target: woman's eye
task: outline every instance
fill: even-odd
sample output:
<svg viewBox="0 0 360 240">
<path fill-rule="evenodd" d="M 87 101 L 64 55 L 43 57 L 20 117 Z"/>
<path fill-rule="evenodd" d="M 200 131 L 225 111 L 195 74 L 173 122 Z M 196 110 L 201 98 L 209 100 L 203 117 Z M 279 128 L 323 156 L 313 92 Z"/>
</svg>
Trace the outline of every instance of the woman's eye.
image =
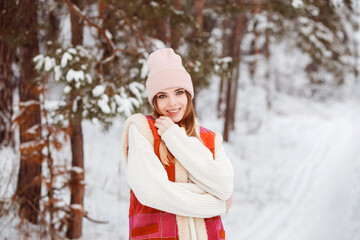
<svg viewBox="0 0 360 240">
<path fill-rule="evenodd" d="M 175 94 L 180 95 L 184 93 L 185 92 L 181 90 L 182 91 L 179 91 Z"/>
<path fill-rule="evenodd" d="M 159 97 L 161 99 L 166 97 L 166 95 L 158 95 L 158 99 Z"/>
</svg>

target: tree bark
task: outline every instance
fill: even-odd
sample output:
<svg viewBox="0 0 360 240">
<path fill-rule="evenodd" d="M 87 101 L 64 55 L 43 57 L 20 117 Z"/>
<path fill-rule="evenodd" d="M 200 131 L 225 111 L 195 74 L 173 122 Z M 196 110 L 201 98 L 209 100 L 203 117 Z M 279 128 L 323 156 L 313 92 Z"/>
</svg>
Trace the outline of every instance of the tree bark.
<svg viewBox="0 0 360 240">
<path fill-rule="evenodd" d="M 256 79 L 256 72 L 258 65 L 258 59 L 260 51 L 258 44 L 259 38 L 259 33 L 256 28 L 254 31 L 255 38 L 254 36 L 254 38 L 253 43 L 252 41 L 250 52 L 253 58 L 253 62 L 252 60 L 249 64 L 250 75 L 254 85 L 258 85 L 258 79 Z M 258 0 L 253 0 L 254 9 L 253 10 L 253 15 L 255 19 L 258 14 L 259 14 L 260 10 L 260 8 Z"/>
<path fill-rule="evenodd" d="M 19 124 L 20 130 L 20 167 L 18 175 L 18 179 L 16 193 L 18 197 L 20 205 L 19 211 L 20 215 L 24 217 L 34 224 L 38 223 L 38 214 L 40 210 L 41 184 L 41 165 L 43 158 L 41 152 L 43 145 L 41 142 L 41 120 L 39 98 L 39 87 L 35 79 L 36 75 L 32 59 L 39 53 L 37 30 L 37 0 L 23 0 L 19 6 L 20 16 L 18 20 L 22 30 L 19 34 L 23 34 L 24 39 L 19 49 L 20 71 L 20 82 L 19 86 L 20 106 L 20 111 L 22 111 L 22 119 Z M 31 128 L 31 131 L 27 131 Z"/>
<path fill-rule="evenodd" d="M 230 41 L 231 56 L 233 61 L 238 65 L 234 67 L 232 74 L 232 79 L 228 82 L 227 86 L 226 107 L 223 136 L 225 141 L 229 141 L 229 132 L 235 128 L 235 117 L 236 107 L 237 93 L 239 77 L 240 51 L 240 46 L 242 39 L 246 32 L 247 24 L 247 19 L 245 14 L 235 16 L 234 23 L 232 34 Z M 238 0 L 239 4 L 242 2 Z"/>
<path fill-rule="evenodd" d="M 174 48 L 172 49 L 177 50 L 180 44 L 181 34 L 181 30 L 179 24 L 176 23 L 171 20 L 173 19 L 170 19 L 171 31 L 171 48 Z M 183 6 L 183 1 L 181 0 L 175 0 L 174 2 L 174 6 L 176 10 L 182 10 Z"/>
<path fill-rule="evenodd" d="M 219 93 L 217 107 L 217 114 L 218 118 L 223 118 L 224 116 L 223 104 L 225 100 L 225 93 L 226 87 L 225 89 L 226 81 L 224 78 L 225 77 L 221 77 L 219 85 Z M 229 27 L 229 21 L 228 19 L 224 19 L 222 25 L 223 30 L 222 41 L 222 48 L 223 46 L 222 53 L 223 57 L 230 56 L 230 52 L 229 45 L 228 40 L 229 42 L 229 37 L 227 33 L 227 31 Z"/>
<path fill-rule="evenodd" d="M 56 11 L 53 10 L 48 13 L 48 15 L 47 34 L 47 38 L 49 41 L 56 42 L 58 38 L 58 37 L 60 22 L 58 17 Z"/>
<path fill-rule="evenodd" d="M 84 198 L 84 163 L 83 148 L 82 119 L 80 110 L 74 114 L 70 122 L 71 135 L 70 137 L 71 141 L 72 159 L 72 167 L 70 184 L 71 190 L 71 198 L 70 203 L 71 213 L 69 221 L 68 229 L 66 234 L 69 239 L 76 239 L 81 237 L 82 233 L 83 200 Z M 83 23 L 81 19 L 77 16 L 71 12 L 71 21 L 72 43 L 73 46 L 82 45 L 83 41 Z M 72 0 L 72 3 L 80 8 L 80 0 Z M 75 91 L 71 97 L 71 102 L 73 102 L 77 95 Z M 81 105 L 80 107 L 77 109 L 81 109 Z"/>
<path fill-rule="evenodd" d="M 167 40 L 167 21 L 164 20 L 160 20 L 156 22 L 156 38 L 159 39 L 166 45 L 168 41 Z"/>
<path fill-rule="evenodd" d="M 194 18 L 197 25 L 198 26 L 194 29 L 192 34 L 195 39 L 199 39 L 202 37 L 203 33 L 203 12 L 205 5 L 205 0 L 195 0 L 194 5 Z M 199 84 L 197 79 L 193 79 L 194 95 L 193 101 L 195 112 L 197 112 L 196 108 L 197 106 L 196 101 L 197 103 L 197 93 L 199 92 L 199 88 L 198 86 Z M 197 57 L 200 62 L 204 63 L 204 51 L 195 46 L 194 50 L 193 48 L 192 50 L 197 52 Z"/>
<path fill-rule="evenodd" d="M 13 109 L 12 107 L 13 103 L 12 99 L 13 95 L 13 85 L 12 80 L 13 74 L 11 69 L 13 52 L 8 45 L 3 39 L 0 43 L 0 146 L 9 146 L 14 147 L 14 137 L 12 129 L 11 118 L 13 114 Z"/>
<path fill-rule="evenodd" d="M 201 37 L 202 32 L 203 28 L 203 12 L 205 5 L 205 0 L 195 0 L 194 7 L 194 14 L 195 22 L 196 22 L 198 26 L 197 26 L 198 28 L 194 30 L 194 36 L 197 37 Z"/>
<path fill-rule="evenodd" d="M 14 52 L 12 48 L 8 45 L 9 28 L 13 28 L 13 16 L 11 16 L 11 10 L 15 8 L 14 4 L 4 1 L 0 1 L 0 12 L 2 12 L 0 19 L 0 30 L 3 34 L 0 40 L 0 148 L 3 146 L 9 146 L 14 147 L 14 135 L 12 129 L 11 119 L 13 114 L 13 78 L 12 65 Z"/>
<path fill-rule="evenodd" d="M 220 80 L 219 87 L 219 93 L 217 107 L 217 116 L 218 118 L 222 118 L 223 116 L 223 112 L 222 107 L 224 100 L 224 93 L 225 81 L 222 77 Z"/>
<path fill-rule="evenodd" d="M 270 58 L 270 32 L 268 31 L 271 31 L 267 29 L 265 32 L 265 39 L 264 50 L 264 54 L 266 61 L 266 70 L 265 79 L 266 83 L 265 85 L 266 95 L 267 107 L 269 110 L 272 109 L 272 104 L 273 100 L 272 98 L 274 90 L 274 84 L 272 81 L 270 74 L 271 65 Z M 269 23 L 270 21 L 271 11 L 269 7 L 267 10 L 267 19 Z"/>
<path fill-rule="evenodd" d="M 67 232 L 67 238 L 73 239 L 80 238 L 82 234 L 82 222 L 83 210 L 84 188 L 84 171 L 83 140 L 83 136 L 81 122 L 81 116 L 77 115 L 71 122 L 71 139 L 72 161 L 72 167 L 70 184 L 71 188 L 71 215 Z"/>
</svg>

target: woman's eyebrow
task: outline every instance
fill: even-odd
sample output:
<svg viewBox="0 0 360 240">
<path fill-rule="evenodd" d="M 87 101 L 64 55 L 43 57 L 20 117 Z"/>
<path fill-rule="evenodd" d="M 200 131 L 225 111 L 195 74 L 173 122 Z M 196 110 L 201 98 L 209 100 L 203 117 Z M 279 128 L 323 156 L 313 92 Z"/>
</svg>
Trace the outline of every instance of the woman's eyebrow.
<svg viewBox="0 0 360 240">
<path fill-rule="evenodd" d="M 173 91 L 176 92 L 182 90 L 183 92 L 184 88 L 180 88 Z"/>
</svg>

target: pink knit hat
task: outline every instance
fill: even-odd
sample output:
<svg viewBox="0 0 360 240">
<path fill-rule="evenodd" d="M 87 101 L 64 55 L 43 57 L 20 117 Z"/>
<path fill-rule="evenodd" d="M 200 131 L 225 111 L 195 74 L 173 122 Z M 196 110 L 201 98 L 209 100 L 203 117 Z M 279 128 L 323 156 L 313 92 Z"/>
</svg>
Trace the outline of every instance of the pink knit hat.
<svg viewBox="0 0 360 240">
<path fill-rule="evenodd" d="M 147 64 L 149 68 L 149 74 L 146 83 L 146 87 L 147 89 L 149 102 L 152 104 L 152 101 L 155 95 L 162 90 L 169 88 L 176 87 L 183 88 L 190 93 L 190 94 L 193 99 L 194 94 L 192 81 L 190 76 L 183 66 L 181 58 L 178 54 L 176 54 L 172 48 L 162 48 L 164 49 L 159 49 L 151 53 L 147 61 Z"/>
</svg>

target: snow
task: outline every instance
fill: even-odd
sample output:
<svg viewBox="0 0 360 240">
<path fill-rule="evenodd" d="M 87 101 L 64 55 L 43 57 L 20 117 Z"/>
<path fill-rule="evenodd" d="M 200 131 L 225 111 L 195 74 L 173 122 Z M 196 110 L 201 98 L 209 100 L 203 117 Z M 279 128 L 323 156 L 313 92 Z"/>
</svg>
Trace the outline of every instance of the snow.
<svg viewBox="0 0 360 240">
<path fill-rule="evenodd" d="M 69 206 L 73 209 L 78 210 L 82 210 L 82 206 L 79 204 L 72 204 Z"/>
<path fill-rule="evenodd" d="M 127 116 L 130 116 L 132 114 L 133 108 L 131 99 L 134 99 L 132 98 L 128 98 L 130 99 L 125 98 L 117 97 L 119 95 L 115 95 L 115 99 L 117 103 L 120 106 L 117 108 L 117 112 L 120 113 L 124 113 L 126 117 Z"/>
<path fill-rule="evenodd" d="M 331 0 L 331 3 L 336 7 L 342 7 L 344 4 L 343 0 Z"/>
<path fill-rule="evenodd" d="M 36 134 L 36 133 L 40 127 L 40 124 L 36 124 L 34 125 L 30 128 L 26 130 L 26 133 L 32 134 Z"/>
<path fill-rule="evenodd" d="M 129 88 L 132 93 L 136 96 L 139 101 L 141 101 L 142 98 L 141 93 L 140 91 L 144 91 L 145 90 L 145 86 L 137 82 L 131 82 L 133 83 L 129 84 Z"/>
<path fill-rule="evenodd" d="M 56 64 L 56 63 L 54 58 L 51 58 L 47 56 L 45 58 L 44 70 L 47 72 L 51 70 Z"/>
<path fill-rule="evenodd" d="M 131 78 L 136 78 L 136 77 L 139 73 L 139 69 L 137 68 L 131 68 L 129 72 L 130 79 Z"/>
<path fill-rule="evenodd" d="M 159 5 L 157 2 L 153 1 L 152 2 L 151 0 L 150 5 L 155 8 L 160 6 Z"/>
<path fill-rule="evenodd" d="M 78 94 L 78 97 L 77 95 L 73 102 L 72 109 L 72 110 L 74 113 L 77 112 L 78 108 L 78 101 L 82 99 L 81 98 Z"/>
<path fill-rule="evenodd" d="M 149 72 L 149 69 L 146 63 L 146 60 L 144 59 L 139 59 L 138 63 L 142 65 L 140 76 L 142 78 L 148 77 L 147 76 Z"/>
<path fill-rule="evenodd" d="M 80 174 L 84 172 L 83 168 L 74 166 L 72 166 L 70 170 L 77 173 L 78 174 Z"/>
<path fill-rule="evenodd" d="M 28 107 L 32 105 L 37 105 L 41 103 L 39 101 L 31 100 L 27 100 L 29 101 L 24 101 L 19 103 L 19 106 L 22 107 Z"/>
<path fill-rule="evenodd" d="M 75 84 L 75 88 L 78 89 L 80 88 L 81 84 L 80 82 L 76 82 Z"/>
<path fill-rule="evenodd" d="M 320 11 L 319 10 L 318 8 L 313 5 L 309 6 L 308 5 L 308 9 L 310 13 L 314 16 L 318 16 Z"/>
<path fill-rule="evenodd" d="M 325 106 L 319 109 L 309 106 L 310 110 L 314 112 L 312 116 L 303 116 L 301 120 L 286 116 L 293 126 L 285 125 L 281 126 L 281 121 L 274 125 L 275 129 L 267 129 L 278 133 L 281 128 L 286 129 L 286 138 L 281 149 L 272 144 L 273 139 L 264 140 L 256 136 L 252 144 L 244 146 L 242 155 L 249 156 L 252 151 L 246 154 L 253 144 L 261 143 L 263 156 L 270 156 L 262 159 L 255 156 L 249 163 L 253 165 L 250 169 L 251 173 L 259 167 L 262 175 L 251 176 L 249 185 L 256 185 L 257 181 L 262 184 L 271 183 L 274 187 L 269 188 L 276 196 L 277 200 L 273 202 L 269 201 L 269 196 L 259 196 L 265 199 L 262 205 L 251 213 L 248 208 L 251 203 L 246 203 L 243 209 L 238 208 L 235 214 L 244 216 L 243 224 L 237 223 L 237 227 L 243 226 L 239 232 L 231 232 L 230 239 L 236 236 L 240 239 L 302 239 L 306 240 L 317 239 L 356 239 L 347 235 L 352 224 L 350 213 L 356 205 L 356 199 L 352 194 L 352 189 L 358 185 L 358 180 L 355 179 L 356 173 L 355 167 L 359 167 L 356 157 L 359 153 L 359 142 L 354 140 L 360 135 L 360 129 L 356 123 L 360 118 L 360 113 L 355 103 L 343 106 Z M 237 203 L 244 202 L 243 197 L 237 196 Z M 274 152 L 280 159 L 274 158 Z M 321 111 L 316 115 L 315 110 Z M 271 165 L 266 162 L 270 160 Z M 359 196 L 359 192 L 354 193 Z M 266 199 L 268 203 L 264 204 Z M 240 176 L 236 177 L 240 180 Z"/>
<path fill-rule="evenodd" d="M 175 9 L 171 9 L 173 13 L 175 13 L 177 15 L 182 15 L 185 13 L 183 11 Z"/>
<path fill-rule="evenodd" d="M 63 91 L 65 94 L 70 93 L 72 89 L 71 86 L 67 85 L 66 85 L 63 90 Z"/>
<path fill-rule="evenodd" d="M 60 55 L 62 53 L 63 49 L 61 48 L 57 48 L 59 49 L 56 49 L 55 53 L 56 55 Z"/>
<path fill-rule="evenodd" d="M 73 60 L 73 57 L 70 53 L 66 52 L 65 52 L 62 57 L 61 60 L 61 67 L 64 68 L 66 67 L 69 61 Z"/>
<path fill-rule="evenodd" d="M 109 100 L 109 97 L 105 94 L 104 93 L 98 101 L 98 105 L 102 111 L 103 113 L 107 114 L 111 113 L 111 110 L 108 104 Z"/>
<path fill-rule="evenodd" d="M 107 28 L 105 31 L 106 36 L 111 40 L 113 39 L 113 37 L 109 30 Z"/>
<path fill-rule="evenodd" d="M 1 158 L 0 165 L 0 199 L 10 199 L 15 191 L 16 184 L 13 184 L 16 182 L 17 178 L 17 173 L 18 169 L 17 162 L 12 160 L 17 159 L 18 155 L 10 148 L 8 147 L 6 148 L 0 148 L 0 154 Z M 0 231 L 1 233 L 1 229 L 2 221 L 0 217 L 0 219 Z"/>
<path fill-rule="evenodd" d="M 24 142 L 20 144 L 20 149 L 24 149 L 33 148 L 40 145 L 44 144 L 44 141 L 42 140 L 32 140 L 30 141 Z"/>
<path fill-rule="evenodd" d="M 92 84 L 93 81 L 91 75 L 89 74 L 85 74 L 85 78 L 86 78 L 88 84 Z"/>
<path fill-rule="evenodd" d="M 80 70 L 81 71 L 77 71 L 75 70 L 71 69 L 67 72 L 66 76 L 66 80 L 69 82 L 72 82 L 73 80 L 77 82 L 85 79 L 85 76 L 84 71 Z"/>
<path fill-rule="evenodd" d="M 59 81 L 62 76 L 62 72 L 60 66 L 55 66 L 54 69 L 55 77 L 55 81 Z"/>
<path fill-rule="evenodd" d="M 92 93 L 94 97 L 98 97 L 104 93 L 106 88 L 104 85 L 99 85 L 95 87 L 92 91 Z"/>
<path fill-rule="evenodd" d="M 36 63 L 35 68 L 36 70 L 40 71 L 44 63 L 44 59 L 45 60 L 43 55 L 41 54 L 36 56 L 33 59 L 34 62 Z"/>
<path fill-rule="evenodd" d="M 235 190 L 233 196 L 233 205 L 228 214 L 222 217 L 228 239 L 253 240 L 320 240 L 354 240 L 360 237 L 360 184 L 360 163 L 358 159 L 360 152 L 360 127 L 358 123 L 360 119 L 359 99 L 339 102 L 316 103 L 312 101 L 280 95 L 274 103 L 274 110 L 270 113 L 263 113 L 265 121 L 256 133 L 246 134 L 240 125 L 233 135 L 230 143 L 225 143 L 225 148 L 234 165 L 235 175 Z M 119 145 L 124 119 L 117 119 L 107 134 L 103 133 L 100 123 L 94 124 L 87 121 L 83 122 L 84 133 L 85 175 L 86 182 L 84 208 L 91 218 L 105 220 L 108 224 L 97 224 L 84 219 L 83 239 L 128 239 L 128 218 L 129 188 L 122 168 Z M 204 126 L 216 131 L 221 131 L 222 123 L 209 113 L 216 101 L 199 102 L 201 122 Z M 7 161 L 0 161 L 1 179 L 15 171 L 16 167 L 11 164 L 15 155 L 2 151 L 0 156 L 7 156 Z M 15 189 L 14 185 L 0 185 L 1 194 L 8 194 Z M 4 231 L 4 237 L 14 233 L 15 229 Z M 0 228 L 9 223 L 0 217 Z M 258 91 L 252 91 L 253 96 L 262 94 Z M 198 97 L 212 98 L 204 93 Z M 203 105 L 209 106 L 206 110 Z"/>
<path fill-rule="evenodd" d="M 68 51 L 66 52 L 70 52 L 68 53 L 75 55 L 77 54 L 77 52 L 75 48 L 70 48 L 66 50 Z"/>
<path fill-rule="evenodd" d="M 304 6 L 304 2 L 301 0 L 292 0 L 291 5 L 295 8 L 299 8 L 303 6 Z"/>
</svg>

